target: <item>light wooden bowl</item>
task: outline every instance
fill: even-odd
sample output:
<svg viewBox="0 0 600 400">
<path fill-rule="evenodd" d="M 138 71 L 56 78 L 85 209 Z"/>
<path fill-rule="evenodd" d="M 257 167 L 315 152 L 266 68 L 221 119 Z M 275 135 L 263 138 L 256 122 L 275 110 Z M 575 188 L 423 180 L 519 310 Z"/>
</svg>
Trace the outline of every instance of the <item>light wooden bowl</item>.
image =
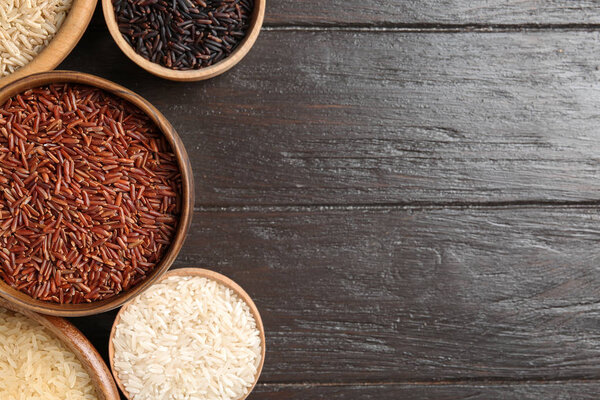
<svg viewBox="0 0 600 400">
<path fill-rule="evenodd" d="M 0 306 L 13 311 L 20 313 L 33 320 L 39 323 L 50 331 L 70 349 L 74 353 L 88 373 L 96 390 L 99 400 L 121 400 L 113 378 L 107 366 L 98 352 L 85 336 L 74 326 L 66 320 L 62 318 L 41 315 L 21 308 L 0 298 Z"/>
<path fill-rule="evenodd" d="M 4 103 L 10 97 L 29 89 L 53 83 L 73 83 L 82 84 L 99 88 L 111 93 L 128 101 L 146 113 L 167 138 L 176 156 L 182 179 L 181 213 L 174 239 L 162 260 L 154 269 L 145 280 L 134 287 L 111 298 L 91 303 L 73 304 L 60 304 L 42 301 L 34 299 L 28 295 L 13 288 L 0 279 L 0 296 L 21 307 L 36 312 L 49 315 L 71 317 L 83 316 L 101 313 L 118 307 L 145 290 L 160 278 L 169 268 L 174 261 L 184 243 L 185 237 L 191 223 L 194 201 L 194 189 L 192 169 L 188 156 L 183 143 L 175 130 L 164 116 L 144 98 L 125 88 L 112 82 L 92 75 L 69 71 L 52 71 L 29 76 L 0 89 L 0 104 Z"/>
<path fill-rule="evenodd" d="M 225 72 L 240 62 L 242 58 L 246 55 L 255 43 L 261 29 L 264 18 L 266 6 L 266 0 L 255 0 L 254 8 L 248 31 L 244 39 L 232 54 L 215 64 L 208 67 L 195 70 L 183 70 L 185 71 L 171 69 L 150 61 L 138 54 L 127 42 L 123 37 L 119 30 L 114 11 L 112 0 L 102 0 L 103 13 L 110 33 L 113 38 L 119 47 L 125 54 L 128 58 L 147 71 L 162 78 L 177 81 L 198 81 L 212 78 Z"/>
<path fill-rule="evenodd" d="M 83 35 L 93 15 L 98 0 L 73 0 L 72 6 L 60 29 L 49 43 L 47 47 L 28 64 L 11 74 L 0 79 L 0 88 L 23 77 L 36 73 L 52 70 L 62 62 L 73 49 Z"/>
<path fill-rule="evenodd" d="M 228 277 L 210 270 L 198 268 L 182 268 L 169 271 L 163 276 L 161 280 L 174 276 L 190 276 L 203 277 L 217 282 L 229 288 L 243 300 L 249 307 L 260 333 L 261 347 L 261 359 L 254 382 L 247 394 L 236 400 L 245 400 L 255 387 L 261 374 L 265 359 L 266 349 L 266 342 L 264 326 L 258 309 L 252 299 L 241 287 Z M 114 366 L 114 346 L 113 342 L 116 328 L 120 321 L 122 313 L 128 308 L 127 304 L 121 308 L 116 317 L 111 330 L 109 341 L 109 360 L 114 378 L 125 397 L 131 400 L 132 398 L 126 390 L 118 375 Z"/>
</svg>

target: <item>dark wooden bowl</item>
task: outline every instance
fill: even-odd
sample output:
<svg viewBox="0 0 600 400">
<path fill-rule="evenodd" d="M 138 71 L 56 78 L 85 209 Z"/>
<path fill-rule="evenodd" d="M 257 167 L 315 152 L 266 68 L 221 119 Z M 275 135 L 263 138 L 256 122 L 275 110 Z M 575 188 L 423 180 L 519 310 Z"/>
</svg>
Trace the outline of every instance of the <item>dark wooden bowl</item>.
<svg viewBox="0 0 600 400">
<path fill-rule="evenodd" d="M 192 276 L 203 277 L 217 282 L 229 288 L 247 304 L 256 322 L 256 326 L 260 333 L 261 347 L 261 359 L 253 385 L 250 388 L 247 395 L 243 396 L 236 400 L 245 400 L 250 394 L 256 385 L 261 374 L 265 359 L 266 351 L 266 340 L 264 326 L 258 309 L 252 299 L 245 290 L 232 280 L 226 276 L 210 270 L 198 268 L 182 268 L 172 270 L 166 273 L 161 279 L 162 280 L 172 276 Z M 126 304 L 119 312 L 116 317 L 111 330 L 109 341 L 109 360 L 114 379 L 121 390 L 126 397 L 131 400 L 132 398 L 128 393 L 116 372 L 114 365 L 114 346 L 113 341 L 117 326 L 120 322 L 121 316 L 127 306 Z"/>
<path fill-rule="evenodd" d="M 70 10 L 61 27 L 49 43 L 31 62 L 11 74 L 4 77 L 0 78 L 0 87 L 32 74 L 52 70 L 62 62 L 70 53 L 83 35 L 93 15 L 98 0 L 74 0 Z"/>
<path fill-rule="evenodd" d="M 79 360 L 86 371 L 87 371 L 96 390 L 99 400 L 121 400 L 114 380 L 107 366 L 98 352 L 85 336 L 74 326 L 66 320 L 62 318 L 38 314 L 21 308 L 0 298 L 0 306 L 13 311 L 18 312 L 39 323 L 50 331 L 72 351 Z"/>
<path fill-rule="evenodd" d="M 69 71 L 52 71 L 29 76 L 0 89 L 0 104 L 4 103 L 10 97 L 29 89 L 53 83 L 76 83 L 96 87 L 107 91 L 130 102 L 148 115 L 168 140 L 176 156 L 182 179 L 181 213 L 174 239 L 163 258 L 146 279 L 134 287 L 111 298 L 91 303 L 73 304 L 59 304 L 37 300 L 26 294 L 15 289 L 0 279 L 0 296 L 21 307 L 39 313 L 57 316 L 72 317 L 90 315 L 105 312 L 118 307 L 145 290 L 155 282 L 167 271 L 174 261 L 184 243 L 185 237 L 191 223 L 194 201 L 194 189 L 192 169 L 186 150 L 180 138 L 174 129 L 164 116 L 144 98 L 125 88 L 112 82 L 92 75 Z"/>
<path fill-rule="evenodd" d="M 162 78 L 177 81 L 198 81 L 208 79 L 224 73 L 242 60 L 247 54 L 253 46 L 260 32 L 264 19 L 266 4 L 266 0 L 255 0 L 254 8 L 249 28 L 245 37 L 240 45 L 227 57 L 213 65 L 205 68 L 190 70 L 177 70 L 171 69 L 150 61 L 141 56 L 129 45 L 120 32 L 116 19 L 114 9 L 112 4 L 112 0 L 102 0 L 102 4 L 104 17 L 111 35 L 119 47 L 127 57 L 139 66 L 151 73 Z"/>
</svg>

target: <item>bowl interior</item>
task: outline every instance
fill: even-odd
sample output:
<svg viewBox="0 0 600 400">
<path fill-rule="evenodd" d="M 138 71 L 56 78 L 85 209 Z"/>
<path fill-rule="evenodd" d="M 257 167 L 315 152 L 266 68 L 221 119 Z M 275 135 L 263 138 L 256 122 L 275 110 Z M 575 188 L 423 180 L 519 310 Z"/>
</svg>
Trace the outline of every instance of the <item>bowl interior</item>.
<svg viewBox="0 0 600 400">
<path fill-rule="evenodd" d="M 18 307 L 0 298 L 0 307 L 1 307 L 20 313 L 33 320 L 39 323 L 50 331 L 70 349 L 77 357 L 90 376 L 95 387 L 100 400 L 119 400 L 120 398 L 115 382 L 107 366 L 98 352 L 85 336 L 75 327 L 70 323 L 62 318 L 41 315 Z"/>
<path fill-rule="evenodd" d="M 193 276 L 202 277 L 213 280 L 229 288 L 241 298 L 248 305 L 253 316 L 260 334 L 261 346 L 261 359 L 254 382 L 247 395 L 237 400 L 243 400 L 250 394 L 256 385 L 261 374 L 264 364 L 266 352 L 266 340 L 264 326 L 258 309 L 254 302 L 245 290 L 232 280 L 226 276 L 210 270 L 199 268 L 181 268 L 168 271 L 160 280 L 173 276 Z M 109 341 L 109 360 L 111 369 L 115 380 L 118 386 L 128 399 L 132 398 L 127 392 L 118 376 L 114 367 L 114 348 L 113 339 L 115 334 L 116 328 L 120 321 L 122 313 L 127 308 L 126 304 L 119 312 L 116 317 L 111 330 Z"/>
<path fill-rule="evenodd" d="M 150 61 L 138 54 L 125 40 L 119 30 L 111 0 L 102 0 L 103 13 L 110 33 L 117 44 L 127 57 L 141 67 L 153 74 L 163 78 L 178 81 L 195 81 L 208 79 L 224 73 L 238 63 L 249 51 L 256 41 L 260 32 L 264 19 L 266 4 L 266 0 L 255 0 L 254 8 L 251 19 L 249 28 L 245 37 L 236 49 L 227 57 L 213 65 L 208 67 L 195 70 L 174 70 Z"/>
<path fill-rule="evenodd" d="M 74 304 L 60 304 L 42 301 L 34 299 L 28 295 L 13 288 L 0 279 L 0 296 L 26 309 L 44 314 L 70 317 L 90 315 L 108 311 L 120 306 L 125 302 L 145 290 L 166 272 L 175 259 L 182 245 L 191 222 L 194 198 L 194 189 L 191 165 L 184 146 L 176 132 L 170 124 L 158 110 L 142 97 L 124 88 L 109 81 L 91 75 L 69 71 L 53 71 L 29 76 L 0 89 L 0 104 L 4 103 L 10 97 L 29 89 L 53 83 L 76 83 L 95 87 L 103 89 L 127 100 L 146 113 L 163 133 L 168 140 L 176 156 L 179 168 L 182 175 L 182 187 L 181 212 L 174 239 L 162 260 L 157 265 L 144 281 L 132 288 L 108 299 L 90 303 Z"/>
<path fill-rule="evenodd" d="M 7 76 L 0 78 L 0 88 L 8 84 L 24 77 L 32 74 L 51 70 L 60 64 L 73 49 L 83 35 L 93 15 L 98 0 L 73 0 L 71 8 L 61 27 L 46 47 L 28 64 Z"/>
</svg>

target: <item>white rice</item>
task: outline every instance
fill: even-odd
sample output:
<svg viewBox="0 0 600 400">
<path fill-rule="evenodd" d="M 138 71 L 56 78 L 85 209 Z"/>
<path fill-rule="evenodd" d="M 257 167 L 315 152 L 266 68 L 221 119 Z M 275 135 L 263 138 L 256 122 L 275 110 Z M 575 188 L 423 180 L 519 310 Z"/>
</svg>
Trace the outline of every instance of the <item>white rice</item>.
<svg viewBox="0 0 600 400">
<path fill-rule="evenodd" d="M 199 277 L 170 277 L 157 284 L 131 302 L 123 312 L 114 337 L 114 365 L 116 373 L 133 400 L 200 400 L 221 399 L 236 400 L 247 394 L 256 377 L 261 359 L 261 345 L 260 334 L 249 306 L 230 289 L 214 281 Z"/>
<path fill-rule="evenodd" d="M 62 24 L 74 0 L 0 0 L 0 77 L 8 75 L 27 64 L 48 45 Z"/>
<path fill-rule="evenodd" d="M 89 376 L 76 356 L 57 338 L 40 324 L 20 314 L 12 312 L 0 307 L 0 399 L 5 400 L 96 400 L 97 396 Z"/>
</svg>

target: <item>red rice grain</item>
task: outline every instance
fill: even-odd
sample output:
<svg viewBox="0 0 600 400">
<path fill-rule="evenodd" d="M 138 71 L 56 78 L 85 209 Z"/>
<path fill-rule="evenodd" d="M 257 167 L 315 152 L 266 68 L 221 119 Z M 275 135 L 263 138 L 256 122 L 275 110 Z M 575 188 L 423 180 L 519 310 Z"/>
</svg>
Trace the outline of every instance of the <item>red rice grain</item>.
<svg viewBox="0 0 600 400">
<path fill-rule="evenodd" d="M 180 210 L 181 176 L 174 153 L 165 137 L 145 114 L 126 101 L 99 89 L 79 85 L 63 84 L 36 88 L 12 97 L 0 107 L 0 278 L 14 288 L 42 301 L 73 304 L 107 299 L 142 282 L 161 260 L 174 237 Z"/>
</svg>

